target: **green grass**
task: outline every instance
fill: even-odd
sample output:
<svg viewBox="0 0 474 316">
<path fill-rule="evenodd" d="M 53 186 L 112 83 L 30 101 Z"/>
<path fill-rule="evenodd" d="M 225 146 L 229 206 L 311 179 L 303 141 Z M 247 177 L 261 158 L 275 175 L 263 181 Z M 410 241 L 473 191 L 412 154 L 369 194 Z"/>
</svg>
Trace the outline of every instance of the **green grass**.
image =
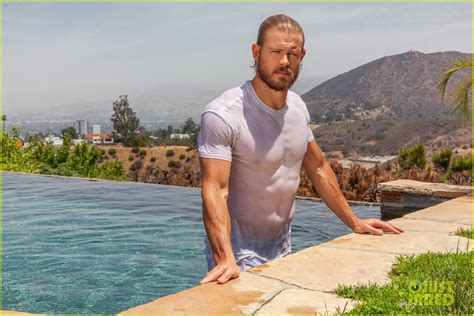
<svg viewBox="0 0 474 316">
<path fill-rule="evenodd" d="M 463 237 L 469 238 L 473 239 L 473 236 L 472 227 L 468 229 L 460 228 L 457 230 L 456 235 Z"/>
<path fill-rule="evenodd" d="M 347 313 L 340 309 L 338 313 L 351 314 L 406 314 L 410 313 L 423 314 L 469 314 L 473 313 L 472 304 L 472 251 L 464 253 L 460 252 L 452 253 L 427 253 L 416 256 L 398 256 L 389 275 L 392 283 L 385 285 L 370 284 L 362 286 L 349 286 L 339 285 L 335 291 L 336 295 L 357 300 L 361 302 L 352 310 Z M 452 305 L 438 306 L 434 303 L 425 305 L 415 304 L 409 299 L 409 295 L 415 293 L 409 288 L 417 283 L 436 281 L 440 282 L 444 280 L 452 282 L 453 293 L 454 301 Z M 418 293 L 434 293 L 447 294 L 449 290 L 432 291 L 424 292 L 421 288 Z"/>
</svg>

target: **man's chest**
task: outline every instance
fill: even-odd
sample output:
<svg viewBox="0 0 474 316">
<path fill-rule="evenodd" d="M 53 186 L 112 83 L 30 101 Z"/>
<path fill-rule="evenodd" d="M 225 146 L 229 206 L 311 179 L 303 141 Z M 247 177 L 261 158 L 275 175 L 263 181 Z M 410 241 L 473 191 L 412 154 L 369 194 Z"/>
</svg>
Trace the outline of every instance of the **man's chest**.
<svg viewBox="0 0 474 316">
<path fill-rule="evenodd" d="M 303 159 L 307 146 L 307 124 L 304 115 L 297 112 L 291 112 L 279 117 L 273 117 L 264 115 L 255 117 L 247 117 L 242 121 L 240 134 L 234 145 L 233 152 L 233 159 L 243 162 L 253 169 L 265 170 L 276 169 L 283 165 L 292 165 L 299 162 Z"/>
</svg>

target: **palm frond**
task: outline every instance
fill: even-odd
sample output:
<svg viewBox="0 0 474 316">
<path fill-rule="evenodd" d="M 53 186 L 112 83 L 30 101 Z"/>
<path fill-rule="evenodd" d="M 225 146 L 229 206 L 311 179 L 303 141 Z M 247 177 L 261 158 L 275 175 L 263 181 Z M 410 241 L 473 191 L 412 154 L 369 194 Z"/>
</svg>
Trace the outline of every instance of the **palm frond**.
<svg viewBox="0 0 474 316">
<path fill-rule="evenodd" d="M 473 65 L 471 60 L 461 60 L 454 63 L 452 68 L 446 69 L 443 73 L 439 80 L 437 87 L 440 93 L 442 103 L 444 103 L 445 95 L 447 86 L 450 79 L 454 73 L 464 68 L 468 67 L 472 67 L 472 65 Z"/>
<path fill-rule="evenodd" d="M 473 80 L 471 76 L 470 78 L 466 78 L 463 82 L 459 84 L 453 94 L 453 99 L 451 105 L 453 108 L 453 112 L 456 112 L 462 121 L 468 122 L 471 117 L 471 113 L 469 107 L 469 90 L 472 88 Z"/>
</svg>

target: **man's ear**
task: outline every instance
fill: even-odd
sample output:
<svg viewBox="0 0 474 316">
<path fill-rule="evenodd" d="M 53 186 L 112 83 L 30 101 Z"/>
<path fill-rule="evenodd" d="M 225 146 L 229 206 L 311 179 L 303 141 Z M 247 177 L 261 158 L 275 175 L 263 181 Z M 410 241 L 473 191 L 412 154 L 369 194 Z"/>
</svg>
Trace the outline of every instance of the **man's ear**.
<svg viewBox="0 0 474 316">
<path fill-rule="evenodd" d="M 301 62 L 306 54 L 306 50 L 304 47 L 302 51 Z"/>
<path fill-rule="evenodd" d="M 258 60 L 259 58 L 261 46 L 256 43 L 253 43 L 252 46 L 252 53 L 254 60 Z"/>
</svg>

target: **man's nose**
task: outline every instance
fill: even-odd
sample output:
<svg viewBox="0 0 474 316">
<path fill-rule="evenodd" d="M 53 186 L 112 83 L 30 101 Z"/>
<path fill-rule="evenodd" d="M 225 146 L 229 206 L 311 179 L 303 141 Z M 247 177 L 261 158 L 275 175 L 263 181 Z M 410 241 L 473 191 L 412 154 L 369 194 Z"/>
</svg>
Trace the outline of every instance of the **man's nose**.
<svg viewBox="0 0 474 316">
<path fill-rule="evenodd" d="M 288 56 L 285 52 L 284 54 L 283 52 L 282 57 L 280 60 L 280 64 L 283 65 L 289 65 L 289 61 Z"/>
</svg>

